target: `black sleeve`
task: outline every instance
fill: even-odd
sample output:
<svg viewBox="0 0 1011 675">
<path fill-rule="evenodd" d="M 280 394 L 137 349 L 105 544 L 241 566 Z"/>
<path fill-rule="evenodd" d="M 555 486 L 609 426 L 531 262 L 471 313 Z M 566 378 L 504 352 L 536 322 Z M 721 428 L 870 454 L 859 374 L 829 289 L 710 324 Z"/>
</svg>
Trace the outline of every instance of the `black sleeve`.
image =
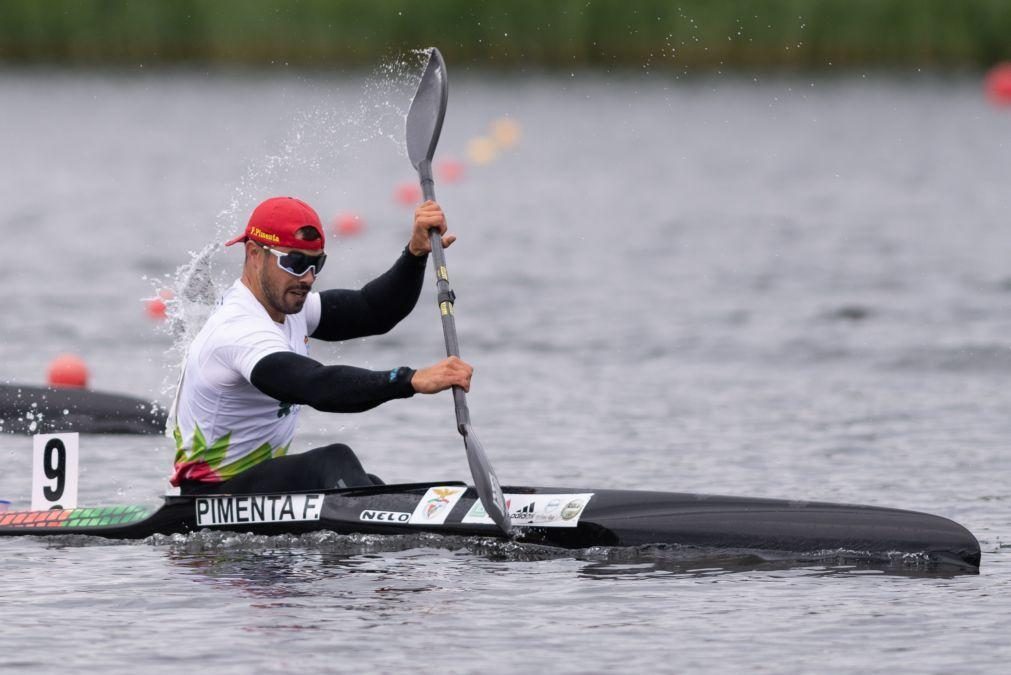
<svg viewBox="0 0 1011 675">
<path fill-rule="evenodd" d="M 423 284 L 427 256 L 414 256 L 406 249 L 390 269 L 358 290 L 337 289 L 320 292 L 322 302 L 320 323 L 310 337 L 327 341 L 335 341 L 386 333 L 410 313 L 416 304 Z"/>
<path fill-rule="evenodd" d="M 282 402 L 307 405 L 325 412 L 359 412 L 373 408 L 392 399 L 412 397 L 415 392 L 411 383 L 412 369 L 403 367 L 388 371 L 375 371 L 343 365 L 326 366 L 310 358 L 290 352 L 278 352 L 264 357 L 253 367 L 250 380 L 255 387 L 265 394 Z"/>
</svg>

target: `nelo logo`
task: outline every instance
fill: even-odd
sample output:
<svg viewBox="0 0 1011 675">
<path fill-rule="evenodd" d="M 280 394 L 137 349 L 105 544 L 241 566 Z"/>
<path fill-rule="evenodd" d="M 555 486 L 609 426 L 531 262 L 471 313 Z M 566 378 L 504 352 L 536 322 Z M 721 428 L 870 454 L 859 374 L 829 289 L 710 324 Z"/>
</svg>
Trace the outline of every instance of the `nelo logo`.
<svg viewBox="0 0 1011 675">
<path fill-rule="evenodd" d="M 376 522 L 399 523 L 405 523 L 409 521 L 411 514 L 404 512 L 378 511 L 371 510 L 363 510 L 360 514 L 359 521 Z"/>
</svg>

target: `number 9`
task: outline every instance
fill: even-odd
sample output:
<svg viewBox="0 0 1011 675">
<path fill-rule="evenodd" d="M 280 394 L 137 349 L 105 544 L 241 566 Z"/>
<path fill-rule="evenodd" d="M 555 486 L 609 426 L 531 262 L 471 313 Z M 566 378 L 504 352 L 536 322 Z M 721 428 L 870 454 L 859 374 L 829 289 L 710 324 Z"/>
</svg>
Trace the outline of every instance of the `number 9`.
<svg viewBox="0 0 1011 675">
<path fill-rule="evenodd" d="M 48 479 L 55 479 L 55 487 L 44 486 L 43 492 L 46 499 L 50 502 L 54 502 L 62 497 L 65 488 L 66 468 L 66 449 L 62 441 L 58 437 L 49 440 L 44 449 L 43 464 L 45 474 Z M 57 504 L 51 508 L 60 508 Z"/>
</svg>

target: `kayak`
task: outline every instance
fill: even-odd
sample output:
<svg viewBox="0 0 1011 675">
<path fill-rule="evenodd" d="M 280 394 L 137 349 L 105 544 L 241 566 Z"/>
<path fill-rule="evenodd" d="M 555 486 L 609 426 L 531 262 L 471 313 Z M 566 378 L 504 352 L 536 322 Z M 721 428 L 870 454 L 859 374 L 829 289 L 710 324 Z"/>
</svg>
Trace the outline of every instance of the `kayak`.
<svg viewBox="0 0 1011 675">
<path fill-rule="evenodd" d="M 165 431 L 166 410 L 155 403 L 131 396 L 74 388 L 61 388 L 8 384 L 0 384 L 0 432 L 30 434 L 60 432 L 119 434 L 160 434 Z"/>
<path fill-rule="evenodd" d="M 966 528 L 941 516 L 881 507 L 695 494 L 603 489 L 580 489 L 541 487 L 503 487 L 516 540 L 570 549 L 670 545 L 724 549 L 778 551 L 805 554 L 843 552 L 875 556 L 915 554 L 930 562 L 979 568 L 980 544 Z M 460 481 L 376 486 L 274 494 L 165 496 L 162 506 L 113 506 L 64 510 L 0 512 L 0 536 L 81 534 L 110 538 L 136 539 L 158 534 L 188 533 L 204 529 L 275 535 L 327 530 L 339 533 L 398 535 L 426 532 L 448 535 L 505 537 L 484 510 L 475 490 Z"/>
</svg>

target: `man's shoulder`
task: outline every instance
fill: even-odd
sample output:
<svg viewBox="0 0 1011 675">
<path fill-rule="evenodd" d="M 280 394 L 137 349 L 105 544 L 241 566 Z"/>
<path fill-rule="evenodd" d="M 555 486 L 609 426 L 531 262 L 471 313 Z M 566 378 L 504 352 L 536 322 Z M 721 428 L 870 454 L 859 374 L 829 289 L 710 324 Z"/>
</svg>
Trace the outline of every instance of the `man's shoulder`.
<svg viewBox="0 0 1011 675">
<path fill-rule="evenodd" d="M 250 290 L 238 281 L 222 295 L 220 303 L 211 316 L 219 321 L 226 321 L 247 320 L 255 322 L 265 322 L 272 323 L 266 311 Z"/>
<path fill-rule="evenodd" d="M 279 333 L 277 326 L 251 293 L 238 283 L 227 290 L 217 308 L 211 313 L 201 332 L 206 341 L 215 342 L 240 340 L 244 336 L 267 333 Z"/>
</svg>

